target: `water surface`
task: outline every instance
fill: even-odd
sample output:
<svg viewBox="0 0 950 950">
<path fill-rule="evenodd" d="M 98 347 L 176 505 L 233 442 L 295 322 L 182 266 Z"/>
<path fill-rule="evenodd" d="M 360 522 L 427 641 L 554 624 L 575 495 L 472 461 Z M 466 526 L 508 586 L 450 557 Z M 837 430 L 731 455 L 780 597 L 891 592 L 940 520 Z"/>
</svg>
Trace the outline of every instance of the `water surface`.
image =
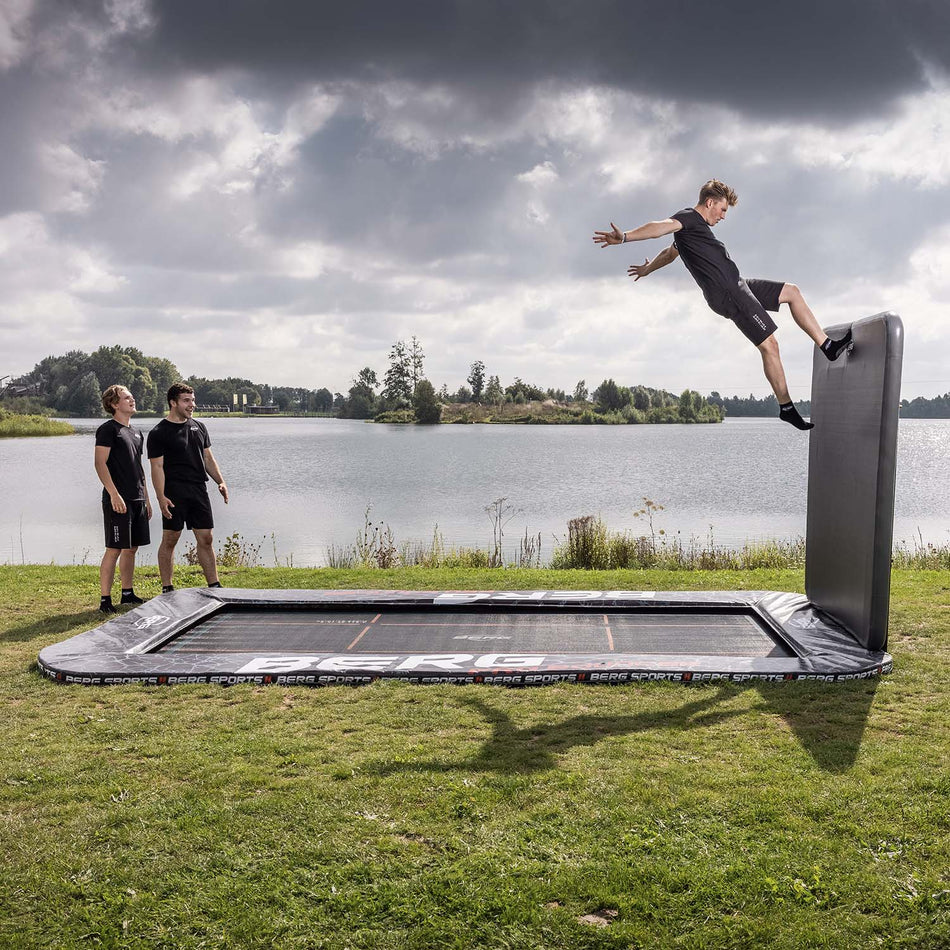
<svg viewBox="0 0 950 950">
<path fill-rule="evenodd" d="M 645 519 L 634 517 L 646 498 L 665 508 L 655 516 L 655 529 L 735 547 L 747 541 L 801 536 L 805 531 L 808 437 L 773 419 L 730 419 L 720 425 L 566 426 L 391 426 L 336 419 L 213 418 L 205 421 L 232 496 L 227 508 L 214 493 L 217 539 L 235 531 L 261 546 L 263 563 L 325 564 L 328 546 L 352 543 L 370 505 L 372 519 L 390 525 L 398 542 L 430 540 L 436 524 L 448 545 L 489 547 L 493 528 L 484 508 L 505 496 L 513 512 L 504 534 L 512 546 L 525 531 L 542 536 L 542 555 L 549 558 L 556 538 L 564 539 L 568 519 L 587 514 L 600 515 L 611 528 L 649 532 Z M 81 433 L 70 437 L 0 440 L 0 563 L 91 563 L 99 559 L 103 545 L 98 482 L 93 467 L 94 430 L 103 420 L 71 420 Z M 950 420 L 902 420 L 899 435 L 895 538 L 950 543 Z M 139 551 L 141 562 L 153 563 L 161 524 L 155 513 L 152 545 Z M 141 418 L 134 423 L 146 432 L 158 420 Z"/>
</svg>

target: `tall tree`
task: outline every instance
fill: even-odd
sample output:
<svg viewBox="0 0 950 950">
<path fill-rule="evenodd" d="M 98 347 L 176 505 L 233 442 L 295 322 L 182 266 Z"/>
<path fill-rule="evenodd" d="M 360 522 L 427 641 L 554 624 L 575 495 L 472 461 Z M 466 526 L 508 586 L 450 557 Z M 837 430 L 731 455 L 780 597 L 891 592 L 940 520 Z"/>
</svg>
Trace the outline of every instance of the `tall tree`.
<svg viewBox="0 0 950 950">
<path fill-rule="evenodd" d="M 364 367 L 354 379 L 342 410 L 342 415 L 347 418 L 370 418 L 375 415 L 377 408 L 377 400 L 375 391 L 378 381 L 375 373 L 370 367 Z"/>
<path fill-rule="evenodd" d="M 593 398 L 602 412 L 615 411 L 630 403 L 631 399 L 630 391 L 625 387 L 619 387 L 612 378 L 603 381 L 593 394 Z"/>
<path fill-rule="evenodd" d="M 429 380 L 422 379 L 415 386 L 413 398 L 413 409 L 418 423 L 430 424 L 439 423 L 441 415 L 441 406 L 436 397 L 434 388 Z"/>
<path fill-rule="evenodd" d="M 409 354 L 411 383 L 413 393 L 417 383 L 424 378 L 423 364 L 425 356 L 421 344 L 414 334 L 411 338 L 408 355 Z"/>
<path fill-rule="evenodd" d="M 387 406 L 391 408 L 406 408 L 411 405 L 413 390 L 413 366 L 412 357 L 403 341 L 396 341 L 392 346 L 389 356 L 390 365 L 384 376 L 384 386 L 382 396 Z"/>
<path fill-rule="evenodd" d="M 471 389 L 474 403 L 480 403 L 485 383 L 485 365 L 480 359 L 471 364 L 470 371 L 467 381 Z"/>
<path fill-rule="evenodd" d="M 505 401 L 505 392 L 501 386 L 499 378 L 496 374 L 489 378 L 487 386 L 484 393 L 485 399 L 490 405 L 499 405 Z"/>
<path fill-rule="evenodd" d="M 354 381 L 355 384 L 364 386 L 368 389 L 375 395 L 375 391 L 379 386 L 378 377 L 374 370 L 367 366 L 360 371 Z"/>
<path fill-rule="evenodd" d="M 94 417 L 102 415 L 101 393 L 100 382 L 94 373 L 88 372 L 77 381 L 70 394 L 69 398 L 68 409 L 78 415 Z"/>
</svg>

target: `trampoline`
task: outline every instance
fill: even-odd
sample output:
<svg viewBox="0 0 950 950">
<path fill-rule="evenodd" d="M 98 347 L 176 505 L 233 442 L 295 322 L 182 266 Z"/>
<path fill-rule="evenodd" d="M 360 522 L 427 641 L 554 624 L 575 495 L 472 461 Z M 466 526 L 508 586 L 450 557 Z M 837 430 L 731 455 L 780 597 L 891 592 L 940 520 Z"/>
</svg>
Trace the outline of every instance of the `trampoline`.
<svg viewBox="0 0 950 950">
<path fill-rule="evenodd" d="M 890 670 L 890 655 L 862 648 L 848 631 L 821 614 L 803 596 L 770 592 L 528 591 L 434 592 L 190 589 L 162 595 L 118 618 L 41 652 L 40 668 L 55 681 L 100 684 L 139 682 L 160 685 L 185 683 L 355 685 L 389 677 L 417 683 L 536 685 L 558 682 L 621 683 L 642 680 L 672 680 L 680 682 L 864 678 Z"/>
<path fill-rule="evenodd" d="M 608 683 L 661 680 L 685 682 L 813 679 L 831 681 L 871 677 L 891 671 L 893 660 L 886 652 L 902 326 L 895 314 L 882 314 L 853 324 L 854 349 L 833 364 L 816 354 L 812 394 L 815 428 L 810 434 L 805 596 L 783 592 L 527 591 L 382 591 L 191 589 L 166 593 L 89 631 L 40 651 L 39 670 L 57 682 L 179 684 L 183 683 L 353 685 L 389 678 L 421 683 L 532 685 L 561 682 Z"/>
</svg>

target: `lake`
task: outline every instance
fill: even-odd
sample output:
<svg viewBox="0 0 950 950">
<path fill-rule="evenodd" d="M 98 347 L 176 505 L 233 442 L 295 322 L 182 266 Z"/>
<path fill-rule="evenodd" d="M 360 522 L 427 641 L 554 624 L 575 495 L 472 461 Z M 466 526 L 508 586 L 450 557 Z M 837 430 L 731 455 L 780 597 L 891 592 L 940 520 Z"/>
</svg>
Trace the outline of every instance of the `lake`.
<svg viewBox="0 0 950 950">
<path fill-rule="evenodd" d="M 549 559 L 556 539 L 565 538 L 568 519 L 587 514 L 600 515 L 611 529 L 649 533 L 645 519 L 633 517 L 646 498 L 665 508 L 655 516 L 655 528 L 675 534 L 736 548 L 748 541 L 802 536 L 805 530 L 808 437 L 775 419 L 730 419 L 720 425 L 554 426 L 445 425 L 429 427 L 380 425 L 351 420 L 288 418 L 215 418 L 206 420 L 215 453 L 232 493 L 229 507 L 213 492 L 217 541 L 236 531 L 260 547 L 263 564 L 325 565 L 328 546 L 352 544 L 371 505 L 370 519 L 391 526 L 397 542 L 430 541 L 436 524 L 448 546 L 489 548 L 493 529 L 485 507 L 504 496 L 513 509 L 505 531 L 506 551 L 516 550 L 519 536 L 542 534 L 542 559 Z M 93 468 L 94 431 L 103 419 L 71 420 L 80 433 L 69 437 L 0 440 L 0 563 L 97 563 L 103 550 L 99 484 Z M 895 539 L 947 544 L 950 534 L 950 420 L 902 420 L 899 433 Z M 161 525 L 157 510 L 152 521 L 153 544 L 139 551 L 139 563 L 154 563 Z M 145 432 L 159 420 L 142 418 L 133 423 Z"/>
</svg>

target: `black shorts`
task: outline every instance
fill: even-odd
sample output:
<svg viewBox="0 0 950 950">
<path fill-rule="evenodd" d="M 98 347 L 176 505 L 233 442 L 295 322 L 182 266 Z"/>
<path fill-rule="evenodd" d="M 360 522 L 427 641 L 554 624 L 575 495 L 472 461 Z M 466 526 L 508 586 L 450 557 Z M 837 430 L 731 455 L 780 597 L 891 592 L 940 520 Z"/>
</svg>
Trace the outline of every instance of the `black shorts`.
<svg viewBox="0 0 950 950">
<path fill-rule="evenodd" d="M 128 549 L 150 544 L 149 521 L 145 500 L 126 501 L 127 512 L 120 514 L 114 511 L 110 500 L 106 499 L 102 501 L 105 535 L 105 547 L 115 549 Z"/>
<path fill-rule="evenodd" d="M 780 306 L 779 298 L 785 283 L 762 279 L 751 279 L 747 281 L 740 278 L 734 291 L 725 290 L 714 299 L 706 299 L 710 306 L 715 312 L 732 320 L 740 330 L 757 347 L 776 331 L 777 326 L 766 311 L 778 312 Z"/>
<path fill-rule="evenodd" d="M 189 485 L 185 484 L 170 486 L 166 482 L 165 495 L 173 504 L 171 511 L 172 518 L 162 518 L 163 530 L 180 531 L 187 525 L 190 530 L 213 529 L 213 515 L 210 499 L 204 485 Z"/>
</svg>

